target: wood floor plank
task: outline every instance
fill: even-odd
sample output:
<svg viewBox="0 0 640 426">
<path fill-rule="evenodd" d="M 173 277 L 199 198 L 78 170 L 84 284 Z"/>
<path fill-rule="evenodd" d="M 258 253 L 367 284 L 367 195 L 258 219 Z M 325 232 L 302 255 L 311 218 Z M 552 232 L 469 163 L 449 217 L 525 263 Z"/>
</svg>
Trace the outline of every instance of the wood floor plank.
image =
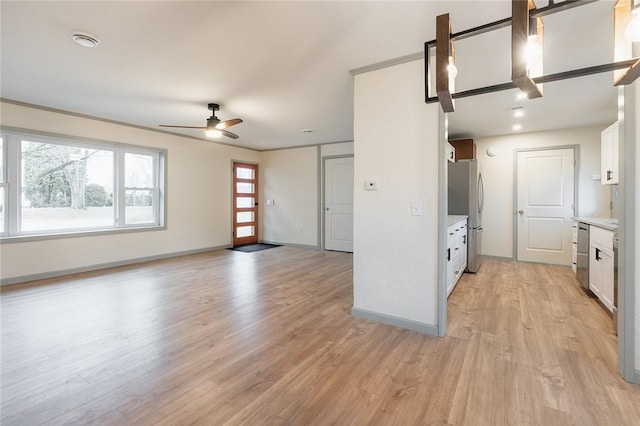
<svg viewBox="0 0 640 426">
<path fill-rule="evenodd" d="M 596 301 L 581 290 L 570 268 L 488 259 L 477 274 L 464 274 L 449 300 L 449 335 L 441 339 L 352 317 L 352 254 L 281 247 L 252 254 L 223 250 L 0 288 L 1 342 L 1 420 L 3 425 L 61 424 L 144 425 L 171 424 L 238 424 L 543 425 L 637 425 L 640 417 L 640 387 L 624 382 L 617 373 L 616 339 L 610 317 Z"/>
</svg>

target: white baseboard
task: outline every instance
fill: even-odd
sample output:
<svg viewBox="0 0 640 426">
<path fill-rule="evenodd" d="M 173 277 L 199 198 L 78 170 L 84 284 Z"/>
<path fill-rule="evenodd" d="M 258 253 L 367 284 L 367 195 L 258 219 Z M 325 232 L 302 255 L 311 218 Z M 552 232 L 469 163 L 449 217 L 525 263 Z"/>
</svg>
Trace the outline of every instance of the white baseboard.
<svg viewBox="0 0 640 426">
<path fill-rule="evenodd" d="M 389 315 L 374 312 L 353 307 L 351 311 L 352 316 L 369 320 L 419 332 L 431 336 L 438 337 L 438 327 L 435 325 L 427 324 L 401 318 Z"/>
<path fill-rule="evenodd" d="M 260 240 L 261 243 L 267 244 L 271 244 L 298 248 L 311 249 L 317 250 L 321 249 L 317 246 L 313 245 L 295 244 L 291 243 L 286 243 L 274 241 L 264 240 Z"/>
<path fill-rule="evenodd" d="M 99 270 L 157 260 L 207 252 L 229 248 L 229 244 L 224 246 L 220 246 L 176 252 L 124 260 L 99 264 L 89 265 L 80 267 L 34 274 L 0 279 L 0 286 L 18 284 L 38 280 L 54 278 L 66 275 Z"/>
</svg>

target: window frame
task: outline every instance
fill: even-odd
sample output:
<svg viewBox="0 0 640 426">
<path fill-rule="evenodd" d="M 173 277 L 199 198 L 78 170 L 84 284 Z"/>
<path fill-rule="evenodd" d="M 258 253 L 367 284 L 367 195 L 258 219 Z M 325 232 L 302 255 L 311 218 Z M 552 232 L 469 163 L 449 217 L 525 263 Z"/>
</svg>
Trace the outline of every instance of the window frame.
<svg viewBox="0 0 640 426">
<path fill-rule="evenodd" d="M 8 208 L 9 190 L 7 167 L 8 166 L 7 155 L 7 145 L 8 137 L 4 131 L 0 131 L 0 139 L 2 146 L 0 157 L 0 163 L 2 167 L 0 174 L 0 189 L 3 189 L 3 198 L 2 203 L 3 209 L 0 213 L 3 217 L 3 226 L 0 230 L 0 239 L 8 234 L 9 223 L 7 212 Z"/>
<path fill-rule="evenodd" d="M 93 139 L 10 128 L 2 126 L 0 132 L 3 142 L 3 154 L 5 181 L 0 175 L 0 186 L 5 187 L 5 232 L 0 234 L 0 244 L 8 243 L 100 235 L 163 230 L 167 228 L 166 220 L 167 202 L 166 190 L 167 186 L 167 149 L 129 144 Z M 21 230 L 20 223 L 22 215 L 22 141 L 61 145 L 109 151 L 113 153 L 113 225 L 87 228 L 79 228 L 26 231 Z M 153 178 L 154 188 L 144 188 L 153 190 L 154 199 L 153 206 L 154 221 L 136 224 L 125 224 L 124 181 L 125 155 L 128 153 L 148 155 L 154 157 Z"/>
</svg>

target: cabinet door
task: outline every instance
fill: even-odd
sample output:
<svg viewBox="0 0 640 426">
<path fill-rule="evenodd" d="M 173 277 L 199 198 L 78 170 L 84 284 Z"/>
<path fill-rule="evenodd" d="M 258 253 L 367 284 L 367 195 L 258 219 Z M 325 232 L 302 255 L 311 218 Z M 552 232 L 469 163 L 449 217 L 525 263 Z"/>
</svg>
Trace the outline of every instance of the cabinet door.
<svg viewBox="0 0 640 426">
<path fill-rule="evenodd" d="M 607 185 L 618 184 L 618 133 L 619 131 L 617 122 L 601 132 L 601 183 Z"/>
<path fill-rule="evenodd" d="M 600 258 L 599 251 L 600 249 L 595 244 L 591 243 L 589 249 L 589 287 L 592 292 L 599 298 L 600 298 L 602 283 L 602 271 L 603 269 L 601 263 L 598 259 Z"/>
<path fill-rule="evenodd" d="M 468 240 L 467 231 L 467 225 L 466 220 L 462 225 L 460 240 L 461 260 L 461 274 L 466 269 L 467 263 L 467 238 Z"/>
<path fill-rule="evenodd" d="M 602 274 L 602 278 L 600 292 L 600 301 L 611 311 L 613 311 L 614 291 L 613 278 L 614 280 L 614 272 L 613 253 L 607 249 L 603 249 L 600 253 Z"/>
<path fill-rule="evenodd" d="M 455 162 L 455 148 L 449 143 L 447 143 L 446 150 L 447 160 L 450 162 Z"/>
<path fill-rule="evenodd" d="M 466 159 L 476 159 L 476 147 L 475 143 L 473 139 L 460 139 L 458 140 L 450 140 L 449 143 L 454 147 L 455 151 L 455 161 Z"/>
<path fill-rule="evenodd" d="M 456 280 L 455 273 L 454 263 L 455 261 L 454 257 L 455 233 L 455 225 L 450 225 L 447 230 L 448 238 L 447 250 L 446 254 L 447 262 L 447 274 L 446 278 L 447 286 L 447 296 L 451 291 Z"/>
</svg>

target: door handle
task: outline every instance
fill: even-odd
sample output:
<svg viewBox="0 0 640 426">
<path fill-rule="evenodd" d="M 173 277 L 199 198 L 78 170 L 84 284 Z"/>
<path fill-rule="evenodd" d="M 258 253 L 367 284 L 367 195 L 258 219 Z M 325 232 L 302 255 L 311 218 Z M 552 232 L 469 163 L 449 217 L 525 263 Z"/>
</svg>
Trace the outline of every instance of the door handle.
<svg viewBox="0 0 640 426">
<path fill-rule="evenodd" d="M 595 260 L 598 261 L 602 259 L 600 255 L 601 250 L 597 248 L 595 250 Z"/>
<path fill-rule="evenodd" d="M 612 180 L 612 170 L 607 170 L 607 177 L 606 179 L 607 181 Z"/>
<path fill-rule="evenodd" d="M 519 210 L 518 213 L 518 214 L 523 215 L 524 213 L 524 211 L 523 210 Z"/>
</svg>

